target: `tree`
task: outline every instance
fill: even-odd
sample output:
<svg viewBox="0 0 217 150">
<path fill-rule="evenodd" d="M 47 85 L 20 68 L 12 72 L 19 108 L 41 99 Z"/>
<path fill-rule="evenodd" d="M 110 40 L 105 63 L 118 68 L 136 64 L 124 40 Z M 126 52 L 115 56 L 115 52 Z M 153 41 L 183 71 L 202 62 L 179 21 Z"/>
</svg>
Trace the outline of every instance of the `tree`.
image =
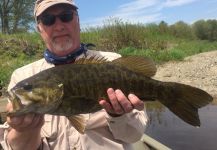
<svg viewBox="0 0 217 150">
<path fill-rule="evenodd" d="M 169 30 L 168 25 L 165 21 L 161 21 L 159 24 L 159 27 L 160 33 L 165 34 L 163 33 L 168 33 Z"/>
<path fill-rule="evenodd" d="M 0 13 L 1 29 L 2 33 L 11 33 L 18 32 L 23 30 L 26 31 L 30 29 L 31 28 L 31 24 L 34 20 L 33 13 L 33 8 L 35 0 L 1 0 L 0 3 Z"/>
<path fill-rule="evenodd" d="M 206 21 L 202 20 L 200 20 L 196 21 L 193 25 L 193 30 L 195 34 L 197 37 L 198 38 L 202 40 L 208 39 L 208 34 L 207 33 L 208 29 Z"/>
<path fill-rule="evenodd" d="M 184 22 L 183 21 L 179 21 L 174 24 L 170 26 L 170 30 L 173 36 L 174 35 L 175 37 L 184 38 L 193 39 L 194 37 L 194 35 L 192 31 L 191 26 L 190 26 Z"/>
<path fill-rule="evenodd" d="M 206 20 L 208 21 L 202 20 L 200 20 L 198 21 L 193 24 L 193 28 L 194 32 L 197 37 L 198 38 L 202 40 L 204 40 L 217 41 L 217 20 Z"/>
<path fill-rule="evenodd" d="M 12 0 L 3 0 L 1 1 L 0 2 L 0 9 L 1 7 L 0 11 L 1 21 L 1 25 L 2 33 L 8 33 L 9 31 L 9 13 L 12 7 Z"/>
<path fill-rule="evenodd" d="M 217 41 L 217 20 L 207 20 L 208 28 L 208 40 L 213 41 Z"/>
</svg>

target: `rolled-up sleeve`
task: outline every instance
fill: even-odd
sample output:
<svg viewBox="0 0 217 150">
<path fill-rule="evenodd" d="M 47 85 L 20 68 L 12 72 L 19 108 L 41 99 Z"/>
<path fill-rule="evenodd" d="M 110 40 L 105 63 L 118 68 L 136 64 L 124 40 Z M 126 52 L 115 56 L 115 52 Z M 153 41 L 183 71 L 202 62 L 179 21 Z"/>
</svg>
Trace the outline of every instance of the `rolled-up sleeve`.
<svg viewBox="0 0 217 150">
<path fill-rule="evenodd" d="M 127 143 L 133 143 L 139 140 L 141 140 L 140 139 L 144 133 L 147 123 L 148 119 L 147 115 L 145 111 L 141 111 L 133 110 L 132 112 L 119 117 L 113 117 L 107 116 L 106 119 L 107 117 L 109 127 L 115 139 L 121 140 Z"/>
<path fill-rule="evenodd" d="M 145 109 L 144 111 L 133 110 L 132 112 L 126 114 L 119 117 L 112 117 L 108 115 L 104 109 L 100 111 L 90 115 L 90 117 L 88 121 L 87 122 L 86 130 L 91 130 L 97 132 L 102 132 L 103 127 L 104 129 L 103 136 L 106 136 L 118 140 L 122 141 L 126 143 L 133 143 L 139 140 L 142 136 L 143 135 L 147 125 L 148 119 Z M 108 127 L 109 131 L 105 132 Z M 97 130 L 100 129 L 99 131 Z"/>
</svg>

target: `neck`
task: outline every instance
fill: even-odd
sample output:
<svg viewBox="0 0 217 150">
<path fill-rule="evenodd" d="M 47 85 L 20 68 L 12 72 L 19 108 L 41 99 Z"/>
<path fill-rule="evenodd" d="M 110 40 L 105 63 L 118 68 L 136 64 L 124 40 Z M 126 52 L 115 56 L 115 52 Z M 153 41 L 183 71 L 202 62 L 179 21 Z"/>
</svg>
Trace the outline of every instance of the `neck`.
<svg viewBox="0 0 217 150">
<path fill-rule="evenodd" d="M 84 53 L 85 54 L 87 50 L 86 45 L 82 43 L 78 49 L 74 51 L 63 56 L 52 53 L 52 51 L 48 49 L 46 51 L 45 49 L 44 56 L 45 60 L 49 63 L 56 65 L 66 64 L 74 62 L 77 57 Z"/>
</svg>

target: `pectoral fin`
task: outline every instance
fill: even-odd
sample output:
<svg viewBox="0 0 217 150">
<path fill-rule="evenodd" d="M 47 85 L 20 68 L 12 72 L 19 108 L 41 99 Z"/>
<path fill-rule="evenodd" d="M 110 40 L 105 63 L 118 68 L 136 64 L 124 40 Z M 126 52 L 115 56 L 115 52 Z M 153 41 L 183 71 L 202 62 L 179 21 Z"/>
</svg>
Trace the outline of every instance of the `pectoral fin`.
<svg viewBox="0 0 217 150">
<path fill-rule="evenodd" d="M 79 133 L 84 134 L 86 123 L 85 118 L 81 115 L 75 115 L 77 116 L 72 116 L 68 117 L 69 120 L 74 127 Z"/>
</svg>

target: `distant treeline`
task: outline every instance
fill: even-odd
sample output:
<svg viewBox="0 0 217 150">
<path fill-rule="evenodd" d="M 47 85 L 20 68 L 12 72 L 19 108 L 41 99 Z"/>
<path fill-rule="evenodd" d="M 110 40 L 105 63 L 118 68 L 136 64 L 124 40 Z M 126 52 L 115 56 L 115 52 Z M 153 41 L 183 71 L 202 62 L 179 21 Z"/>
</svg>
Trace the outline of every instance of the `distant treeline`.
<svg viewBox="0 0 217 150">
<path fill-rule="evenodd" d="M 90 28 L 83 29 L 82 36 L 82 41 L 96 43 L 99 48 L 105 50 L 113 50 L 115 51 L 127 47 L 132 47 L 142 49 L 156 49 L 154 50 L 166 49 L 171 46 L 171 42 L 167 42 L 176 39 L 201 40 L 207 40 L 211 42 L 213 41 L 217 41 L 217 20 L 199 20 L 194 23 L 190 25 L 182 21 L 176 22 L 175 24 L 169 25 L 164 21 L 162 21 L 158 24 L 154 23 L 146 24 L 132 24 L 127 22 L 123 22 L 122 19 L 114 18 L 107 21 L 102 27 Z"/>
</svg>

